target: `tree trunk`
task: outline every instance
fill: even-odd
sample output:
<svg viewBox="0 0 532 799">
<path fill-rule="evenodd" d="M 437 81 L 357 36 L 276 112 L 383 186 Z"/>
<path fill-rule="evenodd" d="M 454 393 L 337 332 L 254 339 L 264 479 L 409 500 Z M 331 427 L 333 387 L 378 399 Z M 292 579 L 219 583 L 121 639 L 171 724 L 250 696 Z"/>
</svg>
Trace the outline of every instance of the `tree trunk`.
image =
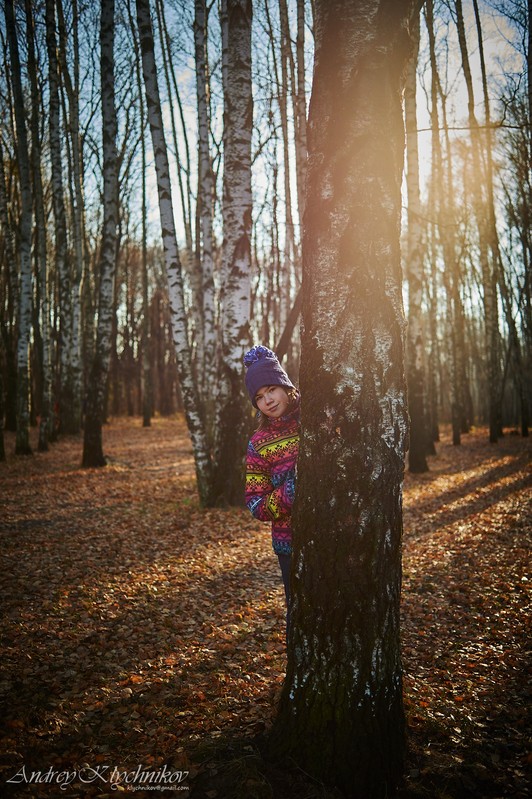
<svg viewBox="0 0 532 799">
<path fill-rule="evenodd" d="M 243 372 L 243 356 L 250 343 L 249 332 L 252 199 L 251 192 L 251 143 L 253 114 L 251 72 L 251 0 L 227 0 L 227 68 L 224 86 L 224 127 L 223 240 L 220 332 L 221 338 L 215 433 L 213 491 L 213 501 L 217 504 L 239 505 L 243 503 L 244 489 L 244 459 L 249 428 L 248 421 L 249 401 L 244 387 Z"/>
<path fill-rule="evenodd" d="M 439 152 L 440 148 L 438 111 L 437 102 L 435 53 L 433 23 L 433 5 L 432 0 L 427 0 L 425 18 L 428 31 L 431 67 L 431 140 L 432 144 L 431 177 L 428 202 L 430 225 L 430 236 L 429 257 L 430 269 L 429 308 L 430 348 L 428 362 L 428 392 L 427 413 L 429 433 L 427 444 L 427 454 L 435 454 L 434 442 L 439 441 L 439 433 L 438 418 L 440 402 L 440 385 L 437 366 L 441 362 L 438 335 L 438 295 L 439 289 L 437 269 L 437 228 L 436 219 L 438 210 L 438 183 L 440 171 L 440 163 Z"/>
<path fill-rule="evenodd" d="M 271 752 L 290 757 L 316 778 L 338 786 L 345 796 L 360 799 L 388 797 L 401 777 L 404 753 L 404 722 L 399 637 L 399 603 L 401 579 L 402 484 L 408 428 L 403 360 L 404 317 L 402 308 L 400 250 L 401 183 L 404 141 L 401 99 L 401 77 L 410 53 L 409 27 L 416 3 L 405 0 L 393 4 L 368 0 L 316 0 L 316 44 L 314 78 L 309 118 L 309 163 L 303 246 L 303 325 L 301 370 L 302 430 L 294 524 L 292 625 L 289 640 L 287 675 L 270 741 Z"/>
<path fill-rule="evenodd" d="M 146 100 L 156 168 L 159 205 L 172 324 L 172 331 L 188 427 L 191 436 L 195 460 L 198 490 L 201 503 L 206 506 L 211 503 L 212 471 L 210 453 L 207 446 L 197 389 L 193 379 L 192 362 L 187 332 L 187 321 L 184 301 L 183 278 L 177 243 L 173 210 L 171 183 L 157 78 L 152 27 L 148 0 L 136 0 L 137 16 L 141 49 Z"/>
<path fill-rule="evenodd" d="M 191 209 L 193 202 L 191 183 L 191 167 L 190 150 L 188 140 L 188 127 L 184 114 L 178 82 L 172 60 L 172 39 L 165 15 L 165 3 L 161 0 L 156 0 L 156 8 L 160 31 L 161 48 L 167 91 L 171 102 L 170 115 L 177 170 L 178 184 L 185 235 L 187 263 L 190 267 L 193 263 L 193 231 Z M 172 93 L 173 89 L 181 123 L 181 130 L 185 153 L 185 165 L 182 164 L 173 110 Z M 185 186 L 183 180 L 183 171 L 185 175 Z"/>
<path fill-rule="evenodd" d="M 71 276 L 70 296 L 71 330 L 69 339 L 70 349 L 68 354 L 70 403 L 68 408 L 63 407 L 62 424 L 64 432 L 75 434 L 79 432 L 81 427 L 83 382 L 82 377 L 82 338 L 81 289 L 84 261 L 83 214 L 84 210 L 83 187 L 82 145 L 79 126 L 79 53 L 78 30 L 78 9 L 77 0 L 72 0 L 72 20 L 73 38 L 72 49 L 74 81 L 70 75 L 67 56 L 67 36 L 62 4 L 62 0 L 56 0 L 56 4 L 60 37 L 60 58 L 62 79 L 68 100 L 68 121 L 66 131 L 71 143 L 72 167 L 72 235 L 74 254 L 74 266 Z"/>
<path fill-rule="evenodd" d="M 527 65 L 527 82 L 528 116 L 529 121 L 532 120 L 532 0 L 527 0 L 527 36 L 528 42 L 526 59 Z M 530 163 L 532 163 L 532 131 L 529 130 L 529 153 Z"/>
<path fill-rule="evenodd" d="M 31 155 L 33 182 L 33 197 L 35 217 L 35 245 L 37 260 L 37 271 L 39 307 L 35 310 L 40 321 L 41 343 L 41 368 L 40 395 L 38 399 L 40 421 L 38 445 L 39 451 L 47 451 L 52 425 L 52 388 L 51 353 L 48 276 L 46 238 L 46 226 L 41 168 L 41 148 L 39 124 L 40 106 L 35 51 L 33 10 L 30 0 L 26 0 L 25 4 L 28 57 L 28 71 L 31 89 L 31 128 L 32 144 Z"/>
<path fill-rule="evenodd" d="M 300 228 L 300 236 L 302 236 L 304 215 L 306 178 L 307 144 L 306 98 L 305 87 L 305 0 L 297 0 L 297 26 L 296 45 L 297 67 L 297 89 L 294 107 L 295 137 L 296 170 L 298 205 Z"/>
<path fill-rule="evenodd" d="M 509 354 L 513 368 L 513 378 L 517 389 L 519 409 L 521 425 L 521 433 L 523 437 L 528 437 L 529 433 L 529 425 L 528 406 L 526 393 L 525 376 L 525 372 L 518 331 L 512 312 L 510 294 L 502 266 L 501 266 L 499 277 L 499 282 L 503 303 L 503 307 L 508 328 L 509 348 Z"/>
<path fill-rule="evenodd" d="M 280 29 L 281 41 L 280 51 L 281 55 L 281 76 L 276 75 L 278 101 L 281 120 L 281 126 L 283 157 L 283 193 L 285 210 L 281 281 L 281 322 L 285 327 L 292 305 L 292 273 L 297 260 L 292 205 L 290 137 L 288 119 L 288 98 L 291 92 L 295 93 L 295 83 L 293 57 L 290 36 L 287 4 L 286 0 L 279 0 Z"/>
<path fill-rule="evenodd" d="M 297 294 L 289 314 L 283 331 L 275 348 L 276 356 L 281 360 L 287 354 L 295 327 L 296 323 L 301 311 L 302 299 L 302 288 L 300 288 Z"/>
<path fill-rule="evenodd" d="M 488 208 L 489 230 L 489 240 L 495 272 L 495 280 L 500 288 L 503 306 L 508 328 L 509 339 L 514 369 L 514 377 L 519 397 L 522 436 L 527 437 L 529 424 L 525 380 L 525 374 L 520 341 L 512 311 L 510 298 L 500 251 L 499 240 L 497 229 L 493 177 L 493 161 L 490 107 L 480 14 L 477 0 L 473 1 L 478 39 L 484 102 L 486 131 L 485 138 L 486 187 Z"/>
<path fill-rule="evenodd" d="M 198 111 L 198 201 L 201 226 L 201 253 L 198 264 L 200 292 L 197 299 L 199 324 L 200 328 L 197 332 L 197 343 L 199 350 L 197 368 L 198 385 L 203 404 L 206 409 L 206 421 L 212 423 L 214 399 L 212 392 L 212 385 L 215 378 L 216 342 L 214 280 L 214 248 L 213 215 L 215 189 L 209 142 L 210 123 L 208 58 L 207 45 L 207 12 L 205 0 L 195 0 L 195 14 L 194 27 L 197 107 Z"/>
<path fill-rule="evenodd" d="M 498 440 L 501 424 L 500 393 L 500 371 L 499 356 L 500 338 L 498 320 L 497 288 L 494 263 L 490 263 L 488 248 L 490 236 L 487 198 L 484 191 L 485 179 L 482 168 L 480 133 L 475 113 L 475 103 L 472 78 L 468 54 L 461 0 L 455 0 L 457 29 L 463 70 L 468 96 L 468 116 L 471 133 L 471 143 L 472 165 L 475 183 L 475 188 L 473 192 L 473 209 L 478 229 L 479 258 L 482 271 L 487 371 L 487 387 L 489 402 L 489 439 L 493 444 Z"/>
<path fill-rule="evenodd" d="M 153 388 L 152 384 L 153 374 L 151 363 L 150 350 L 151 345 L 149 319 L 149 305 L 147 247 L 147 212 L 146 167 L 146 142 L 144 98 L 143 98 L 139 72 L 138 81 L 141 111 L 141 122 L 142 172 L 142 275 L 142 305 L 143 311 L 141 337 L 142 365 L 142 405 L 143 427 L 151 426 L 151 419 L 153 412 Z"/>
<path fill-rule="evenodd" d="M 116 268 L 116 252 L 118 213 L 118 169 L 116 145 L 117 127 L 114 87 L 114 0 L 101 0 L 101 77 L 104 204 L 103 229 L 100 257 L 98 319 L 96 343 L 89 380 L 86 404 L 86 415 L 84 431 L 83 467 L 100 467 L 106 464 L 102 443 L 102 431 L 111 345 L 114 288 Z"/>
<path fill-rule="evenodd" d="M 2 308 L 0 336 L 5 355 L 5 430 L 16 431 L 17 403 L 17 329 L 16 310 L 19 304 L 18 270 L 15 252 L 15 237 L 13 225 L 9 217 L 6 177 L 4 165 L 4 150 L 0 139 L 0 221 L 3 227 L 4 245 L 4 256 L 7 274 L 5 281 L 4 304 Z"/>
<path fill-rule="evenodd" d="M 442 244 L 444 263 L 444 283 L 448 297 L 448 319 L 447 338 L 450 348 L 451 378 L 450 382 L 451 394 L 451 410 L 453 445 L 461 445 L 461 434 L 469 432 L 469 426 L 466 416 L 466 398 L 469 394 L 466 372 L 464 311 L 461 292 L 462 276 L 461 260 L 463 249 L 457 240 L 455 220 L 458 216 L 455 205 L 455 192 L 452 165 L 452 151 L 446 112 L 446 100 L 442 92 L 443 125 L 446 147 L 444 158 L 438 148 L 438 156 L 441 160 L 440 168 L 441 184 L 439 194 L 440 198 L 438 214 L 440 240 Z M 442 163 L 447 164 L 445 177 Z M 441 86 L 438 80 L 438 86 L 441 92 Z"/>
<path fill-rule="evenodd" d="M 21 204 L 19 242 L 20 279 L 19 284 L 19 319 L 17 353 L 17 413 L 16 454 L 32 454 L 29 438 L 30 406 L 30 357 L 29 359 L 32 309 L 32 279 L 31 256 L 32 234 L 32 196 L 30 174 L 30 163 L 26 127 L 20 62 L 13 0 L 6 0 L 4 8 L 8 43 L 11 62 L 11 73 L 15 111 L 16 137 L 16 156 L 19 174 Z"/>
<path fill-rule="evenodd" d="M 0 371 L 0 462 L 6 462 L 6 457 L 4 439 L 4 430 L 5 412 L 4 389 L 3 376 L 1 368 Z"/>
<path fill-rule="evenodd" d="M 60 310 L 59 320 L 60 324 L 60 384 L 59 393 L 60 425 L 61 431 L 68 430 L 73 397 L 73 383 L 71 370 L 72 318 L 71 295 L 71 277 L 67 259 L 67 234 L 62 172 L 59 83 L 59 67 L 57 54 L 55 8 L 53 0 L 46 0 L 46 38 L 49 68 L 48 72 L 49 82 L 49 127 L 51 162 L 55 244 L 55 272 L 59 288 Z"/>
<path fill-rule="evenodd" d="M 140 122 L 141 166 L 141 212 L 142 222 L 141 265 L 142 315 L 140 341 L 140 358 L 141 362 L 140 381 L 141 407 L 143 422 L 143 427 L 150 427 L 154 404 L 153 375 L 151 352 L 149 288 L 147 248 L 147 212 L 146 139 L 146 127 L 147 123 L 140 66 L 141 54 L 133 17 L 130 0 L 127 5 L 129 23 L 132 33 L 135 51 L 135 73 L 139 100 Z"/>
<path fill-rule="evenodd" d="M 410 419 L 409 471 L 413 473 L 422 473 L 428 471 L 426 456 L 426 447 L 427 435 L 425 413 L 425 395 L 424 350 L 422 316 L 423 266 L 423 252 L 419 179 L 419 165 L 416 100 L 417 64 L 420 30 L 419 17 L 413 30 L 414 50 L 408 68 L 405 87 L 405 117 L 406 135 L 408 227 L 406 270 L 408 286 L 407 371 L 409 413 Z"/>
</svg>

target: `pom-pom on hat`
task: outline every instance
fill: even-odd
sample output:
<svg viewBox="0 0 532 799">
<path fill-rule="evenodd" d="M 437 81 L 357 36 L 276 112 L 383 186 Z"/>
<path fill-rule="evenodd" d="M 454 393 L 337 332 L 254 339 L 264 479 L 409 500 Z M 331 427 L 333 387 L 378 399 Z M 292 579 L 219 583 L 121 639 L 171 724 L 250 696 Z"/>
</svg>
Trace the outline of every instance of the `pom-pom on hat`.
<svg viewBox="0 0 532 799">
<path fill-rule="evenodd" d="M 287 388 L 295 388 L 273 351 L 264 346 L 260 345 L 254 347 L 247 352 L 244 357 L 244 363 L 246 367 L 245 383 L 252 404 L 256 407 L 255 397 L 260 388 L 264 386 L 283 386 Z"/>
</svg>

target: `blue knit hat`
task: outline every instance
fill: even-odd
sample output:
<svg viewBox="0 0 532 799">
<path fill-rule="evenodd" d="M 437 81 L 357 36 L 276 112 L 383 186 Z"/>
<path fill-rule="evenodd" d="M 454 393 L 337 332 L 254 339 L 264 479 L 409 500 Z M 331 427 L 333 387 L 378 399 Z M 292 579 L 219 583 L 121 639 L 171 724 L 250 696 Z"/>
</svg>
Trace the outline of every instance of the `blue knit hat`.
<svg viewBox="0 0 532 799">
<path fill-rule="evenodd" d="M 254 347 L 247 352 L 244 357 L 244 363 L 246 367 L 245 383 L 252 404 L 256 407 L 255 397 L 260 388 L 264 386 L 283 386 L 286 388 L 295 388 L 273 351 L 264 346 L 260 345 Z"/>
</svg>

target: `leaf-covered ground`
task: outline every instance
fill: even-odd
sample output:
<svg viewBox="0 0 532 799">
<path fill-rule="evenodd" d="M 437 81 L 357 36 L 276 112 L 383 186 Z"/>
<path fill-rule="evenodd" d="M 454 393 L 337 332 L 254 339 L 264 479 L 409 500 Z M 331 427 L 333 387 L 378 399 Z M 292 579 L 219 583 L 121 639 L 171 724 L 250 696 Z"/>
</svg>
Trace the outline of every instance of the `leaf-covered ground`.
<svg viewBox="0 0 532 799">
<path fill-rule="evenodd" d="M 5 436 L 9 462 L 0 465 L 1 598 L 0 783 L 5 796 L 112 796 L 135 787 L 137 796 L 149 796 L 165 787 L 199 799 L 329 799 L 337 795 L 297 771 L 282 771 L 261 758 L 259 742 L 275 711 L 285 667 L 283 595 L 267 530 L 242 510 L 199 510 L 195 492 L 193 460 L 183 420 L 157 420 L 145 430 L 138 420 L 115 420 L 103 430 L 108 468 L 82 471 L 80 438 L 64 438 L 47 453 L 15 459 L 13 436 Z M 532 519 L 530 444 L 509 433 L 496 445 L 487 444 L 486 431 L 474 431 L 456 448 L 444 435 L 426 475 L 405 477 L 403 640 L 409 753 L 402 799 L 422 797 L 438 799 L 531 797 L 530 685 L 530 550 Z"/>
</svg>

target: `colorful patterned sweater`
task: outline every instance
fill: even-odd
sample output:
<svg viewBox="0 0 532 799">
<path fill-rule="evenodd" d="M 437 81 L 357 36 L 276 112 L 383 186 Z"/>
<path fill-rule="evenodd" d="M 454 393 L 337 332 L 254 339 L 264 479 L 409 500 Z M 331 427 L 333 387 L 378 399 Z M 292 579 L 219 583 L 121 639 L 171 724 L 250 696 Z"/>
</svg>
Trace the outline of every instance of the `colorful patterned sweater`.
<svg viewBox="0 0 532 799">
<path fill-rule="evenodd" d="M 246 464 L 246 488 L 245 493 L 246 505 L 256 519 L 271 522 L 273 550 L 278 554 L 291 553 L 292 547 L 291 512 L 295 490 L 296 467 L 299 445 L 299 408 L 278 419 L 270 420 L 267 427 L 254 433 L 248 445 Z"/>
</svg>

